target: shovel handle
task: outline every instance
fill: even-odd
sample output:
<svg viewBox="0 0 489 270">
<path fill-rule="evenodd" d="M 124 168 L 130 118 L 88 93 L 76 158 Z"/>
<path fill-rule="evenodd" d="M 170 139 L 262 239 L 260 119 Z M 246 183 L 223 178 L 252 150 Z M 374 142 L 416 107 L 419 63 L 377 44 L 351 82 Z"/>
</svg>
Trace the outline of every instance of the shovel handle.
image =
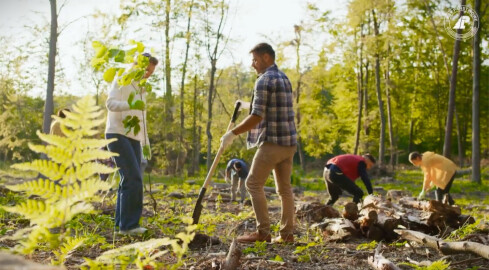
<svg viewBox="0 0 489 270">
<path fill-rule="evenodd" d="M 202 205 L 202 201 L 206 192 L 207 188 L 211 181 L 212 177 L 219 162 L 221 154 L 225 151 L 221 144 L 211 166 L 209 170 L 204 183 L 200 190 L 198 198 L 192 216 L 193 220 L 193 224 L 198 224 L 203 206 Z M 239 114 L 239 110 L 241 106 L 241 102 L 236 102 L 235 106 L 231 120 L 228 126 L 227 131 L 231 130 Z"/>
</svg>

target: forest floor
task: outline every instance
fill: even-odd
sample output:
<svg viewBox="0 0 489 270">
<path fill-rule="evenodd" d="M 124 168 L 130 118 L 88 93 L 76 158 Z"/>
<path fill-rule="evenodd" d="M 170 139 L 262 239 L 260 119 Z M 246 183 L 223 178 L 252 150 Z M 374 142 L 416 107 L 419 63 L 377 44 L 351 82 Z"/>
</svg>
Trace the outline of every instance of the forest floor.
<svg viewBox="0 0 489 270">
<path fill-rule="evenodd" d="M 102 202 L 96 202 L 99 213 L 80 215 L 66 225 L 74 234 L 85 235 L 89 239 L 67 259 L 65 265 L 69 269 L 77 269 L 85 262 L 85 258 L 94 259 L 105 251 L 125 245 L 154 238 L 173 237 L 186 229 L 184 218 L 192 215 L 201 180 L 195 181 L 158 178 L 153 175 L 151 192 L 156 201 L 156 213 L 153 207 L 153 201 L 149 193 L 149 185 L 146 183 L 145 203 L 141 225 L 150 230 L 141 236 L 122 236 L 114 233 L 113 222 L 115 192 L 109 192 Z M 297 219 L 294 244 L 273 244 L 267 243 L 239 244 L 243 252 L 240 269 L 371 269 L 367 262 L 367 258 L 373 255 L 378 244 L 363 237 L 349 238 L 340 242 L 331 242 L 320 233 L 310 228 L 311 224 Z M 213 239 L 194 242 L 183 259 L 184 265 L 178 269 L 216 269 L 225 258 L 233 239 L 240 234 L 254 231 L 256 227 L 253 211 L 249 203 L 226 202 L 229 189 L 211 189 L 207 191 L 209 199 L 204 202 L 204 208 L 196 232 Z M 403 269 L 489 269 L 489 261 L 474 255 L 466 254 L 445 256 L 433 249 L 400 240 L 381 243 L 383 256 Z M 457 204 L 461 206 L 463 214 L 473 215 L 477 221 L 477 226 L 463 227 L 455 233 L 453 239 L 457 240 L 472 239 L 487 239 L 489 224 L 489 198 L 488 175 L 483 173 L 483 184 L 479 186 L 470 182 L 467 175 L 454 181 L 452 193 Z M 410 197 L 417 194 L 421 188 L 422 176 L 419 171 L 401 170 L 392 178 L 374 179 L 375 192 L 382 195 L 386 190 L 395 189 L 401 190 Z M 301 186 L 295 196 L 296 203 L 317 201 L 325 204 L 328 196 L 318 172 L 318 177 L 301 178 Z M 0 211 L 0 235 L 11 235 L 16 231 L 27 226 L 29 221 Z M 280 202 L 277 194 L 267 193 L 269 200 L 268 206 L 272 224 L 272 236 L 278 236 L 280 213 Z M 44 264 L 50 264 L 53 253 L 41 249 L 28 256 L 29 259 Z M 19 200 L 19 195 L 0 188 L 0 204 L 11 204 Z M 176 262 L 176 258 L 173 253 L 167 253 L 157 260 L 168 266 Z M 344 196 L 335 204 L 335 208 L 342 212 L 345 203 L 349 202 L 351 198 Z M 11 241 L 2 240 L 0 244 L 0 249 L 10 249 L 16 244 Z M 427 197 L 434 197 L 433 190 Z M 359 180 L 358 184 L 363 188 L 363 184 Z"/>
</svg>

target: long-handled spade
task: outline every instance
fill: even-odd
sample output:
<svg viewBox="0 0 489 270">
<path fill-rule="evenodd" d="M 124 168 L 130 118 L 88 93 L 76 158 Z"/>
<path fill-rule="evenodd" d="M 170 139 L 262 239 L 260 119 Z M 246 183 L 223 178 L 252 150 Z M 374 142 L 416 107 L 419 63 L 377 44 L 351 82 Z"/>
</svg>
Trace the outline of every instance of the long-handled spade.
<svg viewBox="0 0 489 270">
<path fill-rule="evenodd" d="M 200 190 L 198 198 L 192 215 L 193 220 L 193 224 L 198 224 L 203 207 L 202 202 L 207 188 L 211 181 L 211 179 L 219 162 L 221 154 L 224 152 L 224 148 L 221 145 L 214 159 L 211 167 L 209 170 L 204 183 Z M 231 130 L 238 116 L 239 110 L 241 106 L 241 102 L 237 102 L 234 109 L 233 113 L 232 118 L 228 126 L 227 131 Z"/>
</svg>

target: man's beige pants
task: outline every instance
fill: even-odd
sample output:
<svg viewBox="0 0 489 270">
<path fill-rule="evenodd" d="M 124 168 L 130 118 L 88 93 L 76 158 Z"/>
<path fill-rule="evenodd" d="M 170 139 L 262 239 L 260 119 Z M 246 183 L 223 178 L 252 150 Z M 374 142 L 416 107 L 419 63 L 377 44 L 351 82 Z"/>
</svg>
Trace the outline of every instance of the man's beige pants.
<svg viewBox="0 0 489 270">
<path fill-rule="evenodd" d="M 250 195 L 257 222 L 257 230 L 261 233 L 266 234 L 270 234 L 270 222 L 266 198 L 264 190 L 265 183 L 271 171 L 273 171 L 274 178 L 277 192 L 280 197 L 282 204 L 282 212 L 280 234 L 282 236 L 292 235 L 294 227 L 294 201 L 291 183 L 291 177 L 293 161 L 293 157 L 297 148 L 296 146 L 282 146 L 272 143 L 266 142 L 260 146 L 255 154 L 246 183 L 247 189 Z"/>
</svg>

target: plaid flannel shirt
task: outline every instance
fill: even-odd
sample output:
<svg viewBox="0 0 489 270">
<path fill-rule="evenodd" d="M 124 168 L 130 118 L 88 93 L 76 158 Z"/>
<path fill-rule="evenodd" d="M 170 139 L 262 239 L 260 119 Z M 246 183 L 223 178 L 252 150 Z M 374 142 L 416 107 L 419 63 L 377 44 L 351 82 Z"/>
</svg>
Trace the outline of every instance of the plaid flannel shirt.
<svg viewBox="0 0 489 270">
<path fill-rule="evenodd" d="M 274 64 L 268 68 L 256 81 L 253 95 L 250 114 L 260 116 L 264 119 L 258 125 L 248 132 L 247 143 L 247 148 L 259 147 L 265 142 L 270 142 L 284 146 L 292 146 L 297 144 L 297 134 L 294 120 L 293 101 L 293 97 L 291 84 L 287 76 Z"/>
</svg>

